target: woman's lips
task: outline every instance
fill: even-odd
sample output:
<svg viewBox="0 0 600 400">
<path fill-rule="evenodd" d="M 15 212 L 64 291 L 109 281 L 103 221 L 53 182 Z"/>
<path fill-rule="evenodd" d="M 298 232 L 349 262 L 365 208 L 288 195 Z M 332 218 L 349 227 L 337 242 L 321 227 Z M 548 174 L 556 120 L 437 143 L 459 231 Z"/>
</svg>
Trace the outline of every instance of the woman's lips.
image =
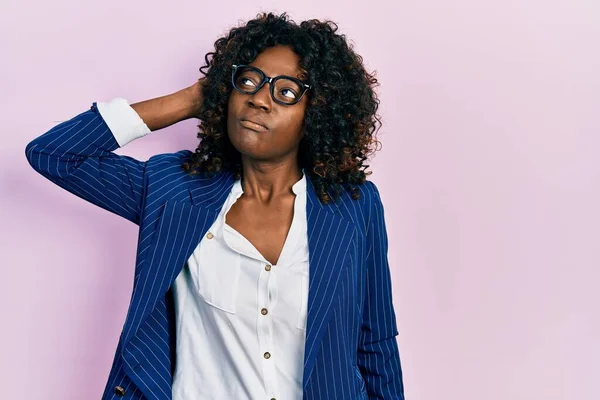
<svg viewBox="0 0 600 400">
<path fill-rule="evenodd" d="M 269 130 L 267 128 L 261 125 L 248 121 L 244 120 L 240 120 L 240 125 L 252 130 L 261 132 Z"/>
</svg>

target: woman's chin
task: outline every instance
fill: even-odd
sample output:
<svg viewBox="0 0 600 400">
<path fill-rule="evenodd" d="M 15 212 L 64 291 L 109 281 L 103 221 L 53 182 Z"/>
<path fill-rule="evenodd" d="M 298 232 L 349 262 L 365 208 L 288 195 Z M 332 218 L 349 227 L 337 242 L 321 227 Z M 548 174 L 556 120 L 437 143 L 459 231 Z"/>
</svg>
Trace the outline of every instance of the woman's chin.
<svg viewBox="0 0 600 400">
<path fill-rule="evenodd" d="M 269 156 L 265 151 L 261 151 L 260 147 L 256 141 L 238 141 L 232 142 L 233 147 L 242 155 L 251 159 L 259 160 L 263 160 L 269 157 Z"/>
</svg>

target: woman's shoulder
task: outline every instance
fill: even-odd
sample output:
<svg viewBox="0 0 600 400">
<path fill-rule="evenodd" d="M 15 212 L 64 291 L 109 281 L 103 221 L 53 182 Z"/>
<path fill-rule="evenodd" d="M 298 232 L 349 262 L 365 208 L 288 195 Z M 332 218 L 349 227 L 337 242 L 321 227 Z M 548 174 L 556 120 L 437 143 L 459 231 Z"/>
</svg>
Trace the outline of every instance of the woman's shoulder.
<svg viewBox="0 0 600 400">
<path fill-rule="evenodd" d="M 211 175 L 196 173 L 190 173 L 183 168 L 183 164 L 185 163 L 192 151 L 188 150 L 182 150 L 172 153 L 165 153 L 157 154 L 149 158 L 145 167 L 145 182 L 146 196 L 154 202 L 162 201 L 170 199 L 181 200 L 189 198 L 191 190 L 195 192 L 204 190 L 208 187 L 225 186 L 230 180 L 231 173 L 227 169 Z"/>
<path fill-rule="evenodd" d="M 233 173 L 227 170 L 223 170 L 212 174 L 192 173 L 187 172 L 183 167 L 184 163 L 189 160 L 190 155 L 194 153 L 191 150 L 185 149 L 170 153 L 163 153 L 152 156 L 147 162 L 146 172 L 154 177 L 157 175 L 161 177 L 167 175 L 176 178 L 178 174 L 182 177 L 186 177 L 191 180 L 197 181 L 201 184 L 203 182 L 210 182 L 216 179 L 218 180 Z"/>
<path fill-rule="evenodd" d="M 374 210 L 381 207 L 381 200 L 378 187 L 373 181 L 366 180 L 362 183 L 353 185 L 358 191 L 359 197 L 357 198 L 353 197 L 350 190 L 344 190 L 340 197 L 332 204 L 333 208 L 338 215 L 350 221 L 361 231 L 366 231 L 368 225 Z"/>
<path fill-rule="evenodd" d="M 379 190 L 376 184 L 371 180 L 366 179 L 364 183 L 360 184 L 361 195 L 363 195 L 370 200 L 374 199 L 375 198 L 379 198 Z"/>
<path fill-rule="evenodd" d="M 156 154 L 150 157 L 147 162 L 147 168 L 151 168 L 160 170 L 171 167 L 177 165 L 181 165 L 189 156 L 192 152 L 189 150 L 185 149 L 176 152 L 168 153 L 164 153 Z"/>
<path fill-rule="evenodd" d="M 373 207 L 375 203 L 380 203 L 381 201 L 379 190 L 376 184 L 372 181 L 367 179 L 362 183 L 355 185 L 358 189 L 359 194 L 359 198 L 355 199 L 348 195 L 346 201 L 350 200 L 356 203 L 360 207 L 365 209 L 369 209 Z"/>
</svg>

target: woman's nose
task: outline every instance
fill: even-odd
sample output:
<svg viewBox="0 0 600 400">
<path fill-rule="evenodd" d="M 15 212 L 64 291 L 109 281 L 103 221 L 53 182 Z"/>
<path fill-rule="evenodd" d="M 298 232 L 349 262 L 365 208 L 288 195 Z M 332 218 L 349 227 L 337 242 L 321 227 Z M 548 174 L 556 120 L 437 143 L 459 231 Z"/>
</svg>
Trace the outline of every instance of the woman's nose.
<svg viewBox="0 0 600 400">
<path fill-rule="evenodd" d="M 263 109 L 268 110 L 272 107 L 272 101 L 270 91 L 270 82 L 266 82 L 256 93 L 250 95 L 249 101 L 252 105 L 263 108 Z"/>
</svg>

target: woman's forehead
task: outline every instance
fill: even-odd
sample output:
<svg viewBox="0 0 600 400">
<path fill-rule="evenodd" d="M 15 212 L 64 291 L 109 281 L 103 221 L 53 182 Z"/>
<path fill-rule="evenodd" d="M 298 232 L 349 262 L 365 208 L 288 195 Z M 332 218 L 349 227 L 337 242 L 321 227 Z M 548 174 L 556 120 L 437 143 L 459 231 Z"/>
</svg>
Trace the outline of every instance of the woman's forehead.
<svg viewBox="0 0 600 400">
<path fill-rule="evenodd" d="M 299 62 L 300 58 L 291 48 L 284 46 L 275 46 L 277 47 L 268 48 L 264 50 L 249 64 L 260 69 L 268 76 L 273 77 L 281 75 L 286 75 L 300 78 L 306 76 L 306 72 L 300 67 Z"/>
</svg>

